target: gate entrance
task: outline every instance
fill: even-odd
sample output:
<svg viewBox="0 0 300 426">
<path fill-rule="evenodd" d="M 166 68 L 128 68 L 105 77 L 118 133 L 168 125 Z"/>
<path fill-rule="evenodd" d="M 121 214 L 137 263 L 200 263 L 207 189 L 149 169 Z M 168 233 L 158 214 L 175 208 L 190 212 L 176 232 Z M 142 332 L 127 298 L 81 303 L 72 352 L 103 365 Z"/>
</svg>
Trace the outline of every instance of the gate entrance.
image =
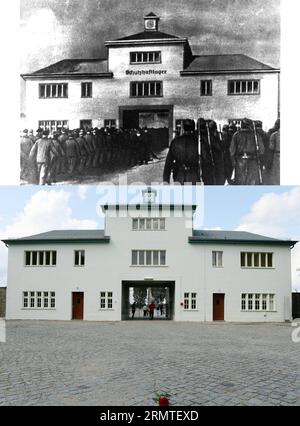
<svg viewBox="0 0 300 426">
<path fill-rule="evenodd" d="M 147 127 L 149 133 L 151 137 L 151 147 L 152 151 L 157 152 L 161 151 L 168 147 L 173 135 L 173 105 L 167 105 L 163 106 L 125 106 L 119 107 L 119 117 L 120 127 L 128 130 Z"/>
<path fill-rule="evenodd" d="M 154 304 L 153 320 L 172 320 L 174 316 L 174 306 L 175 282 L 155 281 L 122 281 L 122 320 L 151 320 L 151 304 Z M 132 306 L 135 301 L 135 311 L 133 314 Z"/>
</svg>

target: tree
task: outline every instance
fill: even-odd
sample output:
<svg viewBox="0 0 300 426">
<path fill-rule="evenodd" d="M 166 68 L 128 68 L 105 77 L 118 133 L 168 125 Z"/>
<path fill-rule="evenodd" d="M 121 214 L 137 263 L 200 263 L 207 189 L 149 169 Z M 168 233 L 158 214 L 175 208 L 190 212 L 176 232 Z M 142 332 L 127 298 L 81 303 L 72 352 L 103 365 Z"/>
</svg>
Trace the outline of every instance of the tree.
<svg viewBox="0 0 300 426">
<path fill-rule="evenodd" d="M 137 307 L 140 308 L 142 308 L 145 304 L 146 299 L 147 295 L 147 288 L 141 287 L 134 287 L 133 295 L 134 301 L 135 302 Z"/>
<path fill-rule="evenodd" d="M 166 297 L 166 289 L 163 287 L 154 287 L 156 288 L 151 288 L 151 291 L 152 297 L 157 304 L 163 302 Z"/>
</svg>

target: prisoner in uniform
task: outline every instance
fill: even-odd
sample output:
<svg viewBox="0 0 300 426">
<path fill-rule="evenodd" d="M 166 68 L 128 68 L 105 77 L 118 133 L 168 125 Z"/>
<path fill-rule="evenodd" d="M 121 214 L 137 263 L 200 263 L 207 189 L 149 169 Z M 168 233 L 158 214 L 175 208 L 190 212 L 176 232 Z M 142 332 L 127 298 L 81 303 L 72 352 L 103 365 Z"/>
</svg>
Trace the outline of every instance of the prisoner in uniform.
<svg viewBox="0 0 300 426">
<path fill-rule="evenodd" d="M 75 139 L 77 135 L 69 134 L 68 138 L 65 142 L 65 150 L 67 162 L 67 171 L 69 175 L 72 175 L 75 169 L 77 161 L 79 160 L 80 153 L 79 151 L 79 147 Z"/>
<path fill-rule="evenodd" d="M 20 175 L 21 179 L 26 181 L 29 183 L 33 183 L 34 175 L 32 168 L 32 163 L 30 160 L 30 153 L 31 149 L 34 144 L 31 138 L 29 137 L 27 128 L 26 130 L 25 128 L 21 136 L 20 145 L 20 154 L 21 171 Z"/>
<path fill-rule="evenodd" d="M 184 183 L 195 184 L 200 181 L 199 167 L 198 163 L 199 159 L 198 147 L 198 143 L 193 133 L 195 128 L 195 124 L 193 120 L 188 119 L 183 121 L 183 128 L 184 132 L 181 136 L 177 136 L 172 140 L 165 164 L 163 175 L 163 181 L 170 184 L 170 176 L 173 171 L 173 180 L 183 185 Z"/>
<path fill-rule="evenodd" d="M 35 158 L 37 164 L 37 168 L 38 180 L 39 185 L 45 185 L 48 181 L 48 176 L 51 157 L 51 154 L 58 156 L 58 153 L 51 140 L 48 139 L 48 132 L 44 131 L 41 138 L 36 141 L 30 152 L 30 158 Z"/>
<path fill-rule="evenodd" d="M 262 183 L 262 160 L 264 153 L 264 146 L 262 138 L 256 131 L 255 126 L 251 120 L 246 118 L 241 121 L 241 129 L 234 134 L 230 147 L 230 151 L 233 167 L 235 171 L 235 185 L 256 185 Z"/>
<path fill-rule="evenodd" d="M 81 173 L 84 169 L 86 165 L 87 159 L 90 153 L 87 146 L 86 141 L 84 138 L 84 132 L 82 129 L 79 131 L 79 135 L 76 141 L 78 145 L 80 154 L 79 160 L 78 171 Z"/>
<path fill-rule="evenodd" d="M 57 132 L 54 132 L 53 134 L 48 137 L 52 141 L 52 145 L 56 148 L 58 155 L 53 155 L 53 153 L 50 154 L 51 157 L 49 171 L 48 176 L 48 180 L 55 183 L 57 181 L 57 177 L 58 175 L 61 171 L 61 165 L 63 162 L 65 158 L 65 152 L 61 144 L 58 140 L 58 136 L 59 136 Z"/>
<path fill-rule="evenodd" d="M 66 142 L 68 139 L 68 130 L 62 126 L 61 133 L 58 137 L 58 140 L 64 152 L 66 151 Z M 59 166 L 59 172 L 61 173 L 65 173 L 68 169 L 67 157 L 65 156 L 59 160 L 60 165 Z"/>
</svg>

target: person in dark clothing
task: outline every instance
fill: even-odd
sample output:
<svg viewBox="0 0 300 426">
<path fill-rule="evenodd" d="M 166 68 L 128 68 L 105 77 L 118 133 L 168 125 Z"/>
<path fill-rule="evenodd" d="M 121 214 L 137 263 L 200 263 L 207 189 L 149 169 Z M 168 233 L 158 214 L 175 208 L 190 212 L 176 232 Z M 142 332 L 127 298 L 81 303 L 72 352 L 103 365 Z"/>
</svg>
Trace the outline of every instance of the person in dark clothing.
<svg viewBox="0 0 300 426">
<path fill-rule="evenodd" d="M 136 306 L 135 302 L 134 302 L 131 307 L 132 317 L 131 317 L 133 320 L 136 310 Z"/>
<path fill-rule="evenodd" d="M 195 124 L 193 120 L 184 120 L 183 124 L 184 132 L 181 136 L 176 136 L 171 143 L 169 151 L 167 156 L 163 174 L 163 181 L 170 184 L 170 176 L 173 171 L 173 178 L 174 182 L 178 182 L 182 185 L 186 183 L 193 184 L 200 182 L 199 163 L 198 141 L 194 134 Z"/>
</svg>

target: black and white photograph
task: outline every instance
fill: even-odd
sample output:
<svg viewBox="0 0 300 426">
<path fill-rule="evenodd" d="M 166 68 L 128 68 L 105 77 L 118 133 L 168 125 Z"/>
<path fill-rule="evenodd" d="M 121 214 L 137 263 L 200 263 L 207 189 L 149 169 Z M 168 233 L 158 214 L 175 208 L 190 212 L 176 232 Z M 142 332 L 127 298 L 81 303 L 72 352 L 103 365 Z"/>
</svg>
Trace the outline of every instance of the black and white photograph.
<svg viewBox="0 0 300 426">
<path fill-rule="evenodd" d="M 32 1 L 21 0 L 21 174 L 21 184 L 116 183 L 167 183 L 217 185 L 279 185 L 280 180 L 280 0 L 274 0 L 191 0 L 187 1 L 101 0 Z"/>
</svg>

